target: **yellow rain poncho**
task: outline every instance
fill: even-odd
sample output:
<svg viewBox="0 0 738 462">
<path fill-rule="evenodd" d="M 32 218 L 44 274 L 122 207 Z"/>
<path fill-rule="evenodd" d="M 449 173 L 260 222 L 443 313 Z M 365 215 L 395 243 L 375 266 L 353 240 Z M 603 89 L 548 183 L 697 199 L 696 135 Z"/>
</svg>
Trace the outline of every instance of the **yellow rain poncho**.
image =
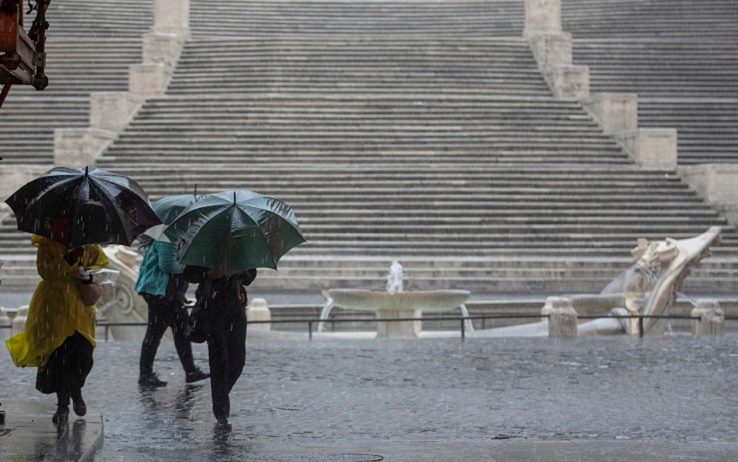
<svg viewBox="0 0 738 462">
<path fill-rule="evenodd" d="M 37 247 L 37 270 L 42 279 L 32 296 L 24 331 L 5 341 L 14 363 L 19 367 L 40 367 L 44 365 L 53 351 L 77 331 L 95 347 L 95 321 L 96 311 L 94 306 L 85 306 L 78 291 L 76 275 L 78 265 L 69 265 L 65 260 L 65 254 L 70 250 L 62 244 L 34 234 L 32 244 Z M 88 245 L 78 262 L 86 269 L 102 268 L 108 266 L 108 260 L 102 248 L 98 245 Z"/>
</svg>

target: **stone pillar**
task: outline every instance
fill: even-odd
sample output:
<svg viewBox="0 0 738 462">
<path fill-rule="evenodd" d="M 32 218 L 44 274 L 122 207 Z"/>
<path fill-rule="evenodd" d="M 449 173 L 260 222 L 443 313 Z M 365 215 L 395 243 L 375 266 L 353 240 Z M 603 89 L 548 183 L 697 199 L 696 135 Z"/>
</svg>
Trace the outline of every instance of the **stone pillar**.
<svg viewBox="0 0 738 462">
<path fill-rule="evenodd" d="M 23 331 L 26 323 L 28 311 L 28 306 L 26 305 L 18 308 L 17 312 L 12 322 L 12 334 L 13 336 Z"/>
<path fill-rule="evenodd" d="M 90 95 L 90 127 L 94 129 L 107 130 L 113 132 L 121 132 L 144 102 L 144 98 L 138 95 L 126 92 L 95 92 Z"/>
<path fill-rule="evenodd" d="M 7 339 L 11 337 L 12 329 L 12 322 L 6 311 L 4 307 L 0 307 L 0 341 Z"/>
<path fill-rule="evenodd" d="M 416 338 L 417 334 L 415 330 L 415 321 L 396 321 L 394 322 L 377 322 L 377 338 Z M 394 310 L 379 310 L 376 314 L 377 318 L 381 319 L 404 318 L 414 318 L 416 313 L 415 310 L 399 309 Z"/>
<path fill-rule="evenodd" d="M 585 109 L 588 109 L 601 125 L 605 134 L 610 135 L 618 135 L 624 132 L 632 132 L 638 129 L 638 98 L 636 94 L 618 93 L 596 93 L 584 102 Z"/>
<path fill-rule="evenodd" d="M 692 334 L 695 336 L 719 336 L 723 334 L 725 323 L 725 318 L 724 313 L 716 299 L 697 299 L 697 305 L 691 312 L 691 317 L 698 317 L 700 320 L 692 320 Z"/>
<path fill-rule="evenodd" d="M 705 201 L 725 215 L 733 225 L 738 225 L 738 186 L 738 164 L 701 164 L 699 165 L 678 168 L 680 175 L 692 188 L 696 190 Z"/>
<path fill-rule="evenodd" d="M 663 170 L 672 171 L 677 168 L 677 133 L 676 129 L 641 129 L 636 131 L 622 132 L 616 137 L 620 141 L 627 151 L 644 170 Z"/>
<path fill-rule="evenodd" d="M 524 34 L 527 37 L 537 32 L 546 32 L 557 33 L 561 32 L 561 0 L 525 0 L 525 29 Z"/>
<path fill-rule="evenodd" d="M 266 300 L 262 298 L 254 298 L 246 310 L 247 322 L 258 321 L 271 321 L 271 313 L 268 307 Z M 271 330 L 271 323 L 260 323 L 258 324 L 250 325 L 249 328 L 256 330 L 264 330 L 268 331 Z"/>
<path fill-rule="evenodd" d="M 91 128 L 85 129 L 55 129 L 54 160 L 55 165 L 60 165 L 70 167 L 80 167 L 94 165 L 96 160 L 114 139 L 116 134 L 111 131 Z"/>
<path fill-rule="evenodd" d="M 6 199 L 21 187 L 30 181 L 42 175 L 50 169 L 46 166 L 16 165 L 0 165 L 0 178 L 3 178 L 0 182 L 0 200 L 4 201 Z M 9 207 L 3 205 L 0 210 L 3 214 L 10 211 Z"/>
<path fill-rule="evenodd" d="M 551 314 L 554 302 L 560 298 L 558 297 L 547 297 L 545 300 L 544 305 L 541 310 L 540 315 L 541 313 L 541 321 L 545 321 L 548 322 L 550 313 Z"/>
<path fill-rule="evenodd" d="M 549 337 L 554 338 L 572 338 L 577 336 L 577 314 L 572 305 L 571 301 L 567 298 L 550 297 L 550 303 L 551 307 L 549 315 Z"/>
</svg>

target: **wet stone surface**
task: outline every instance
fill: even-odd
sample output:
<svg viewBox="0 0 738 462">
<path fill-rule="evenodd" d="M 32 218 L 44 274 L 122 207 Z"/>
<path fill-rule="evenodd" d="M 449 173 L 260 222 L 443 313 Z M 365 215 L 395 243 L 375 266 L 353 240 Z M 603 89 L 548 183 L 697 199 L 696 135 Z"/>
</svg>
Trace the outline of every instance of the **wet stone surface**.
<svg viewBox="0 0 738 462">
<path fill-rule="evenodd" d="M 738 334 L 717 338 L 671 336 L 640 339 L 623 336 L 554 341 L 550 339 L 436 339 L 409 341 L 248 341 L 246 370 L 231 394 L 233 432 L 226 434 L 217 431 L 210 407 L 210 382 L 187 386 L 171 342 L 163 342 L 155 367 L 169 385 L 153 391 L 141 391 L 137 385 L 139 344 L 121 342 L 101 343 L 95 351 L 95 366 L 85 388 L 88 405 L 101 410 L 105 425 L 105 442 L 97 460 L 113 461 L 206 460 L 332 460 L 345 461 L 382 460 L 376 451 L 342 450 L 310 456 L 298 448 L 315 444 L 351 448 L 352 441 L 387 440 L 404 443 L 423 442 L 459 443 L 510 440 L 522 441 L 655 440 L 682 443 L 738 443 Z M 7 402 L 16 396 L 48 403 L 50 417 L 55 399 L 34 391 L 35 369 L 15 369 L 6 353 L 0 356 L 0 402 Z M 195 361 L 207 370 L 207 349 L 195 344 Z"/>
</svg>

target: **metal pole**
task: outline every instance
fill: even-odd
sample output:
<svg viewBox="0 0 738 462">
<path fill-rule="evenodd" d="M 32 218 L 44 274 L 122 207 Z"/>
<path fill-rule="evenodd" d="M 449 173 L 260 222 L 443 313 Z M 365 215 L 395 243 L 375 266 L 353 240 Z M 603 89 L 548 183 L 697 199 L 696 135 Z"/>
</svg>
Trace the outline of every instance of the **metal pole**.
<svg viewBox="0 0 738 462">
<path fill-rule="evenodd" d="M 312 341 L 313 336 L 312 325 L 312 321 L 308 321 L 309 335 L 309 340 Z"/>
<path fill-rule="evenodd" d="M 644 319 L 642 315 L 639 315 L 638 324 L 639 322 L 639 337 L 641 337 L 641 339 L 644 335 Z"/>
<path fill-rule="evenodd" d="M 106 325 L 104 326 L 105 340 L 107 343 L 108 341 L 108 335 L 109 327 L 110 326 Z"/>
<path fill-rule="evenodd" d="M 461 333 L 461 340 L 464 341 L 465 339 L 465 325 L 463 317 L 460 321 Z"/>
</svg>

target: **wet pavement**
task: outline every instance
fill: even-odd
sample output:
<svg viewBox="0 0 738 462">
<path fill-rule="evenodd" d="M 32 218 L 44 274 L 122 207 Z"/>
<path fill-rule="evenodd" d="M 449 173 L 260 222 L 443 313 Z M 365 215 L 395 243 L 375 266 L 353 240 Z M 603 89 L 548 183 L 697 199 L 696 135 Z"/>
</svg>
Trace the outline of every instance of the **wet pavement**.
<svg viewBox="0 0 738 462">
<path fill-rule="evenodd" d="M 162 343 L 156 367 L 169 386 L 153 391 L 140 390 L 136 384 L 140 345 L 126 342 L 101 343 L 95 353 L 96 362 L 85 388 L 88 405 L 103 412 L 106 438 L 96 461 L 242 460 L 265 461 L 476 460 L 737 460 L 738 450 L 738 335 L 730 334 L 720 338 L 694 338 L 689 336 L 580 338 L 572 341 L 547 339 L 433 339 L 401 341 L 353 340 L 268 340 L 251 338 L 248 342 L 246 370 L 231 394 L 233 432 L 218 432 L 211 412 L 209 382 L 187 386 L 171 342 Z M 6 353 L 0 354 L 0 402 L 30 399 L 48 404 L 50 416 L 54 400 L 33 390 L 35 369 L 15 369 Z M 195 359 L 206 370 L 206 347 L 195 344 Z"/>
<path fill-rule="evenodd" d="M 67 423 L 63 425 L 54 425 L 49 417 L 56 407 L 45 402 L 36 400 L 25 400 L 19 401 L 6 399 L 2 407 L 6 412 L 5 422 L 0 425 L 0 461 L 24 461 L 41 460 L 64 461 L 92 461 L 103 440 L 103 425 L 100 413 L 91 408 L 84 417 L 77 417 L 72 413 Z"/>
</svg>

